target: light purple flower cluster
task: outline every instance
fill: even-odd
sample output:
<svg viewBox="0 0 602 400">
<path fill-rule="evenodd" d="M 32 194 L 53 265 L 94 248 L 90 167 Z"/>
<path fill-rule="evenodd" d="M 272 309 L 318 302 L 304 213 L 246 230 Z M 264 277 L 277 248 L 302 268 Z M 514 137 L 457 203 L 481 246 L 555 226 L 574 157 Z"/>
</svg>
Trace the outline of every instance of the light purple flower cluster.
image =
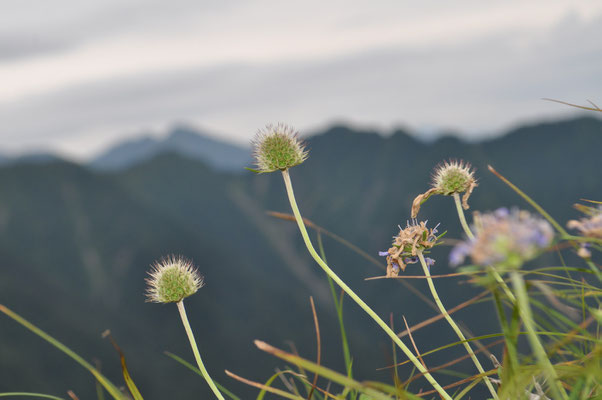
<svg viewBox="0 0 602 400">
<path fill-rule="evenodd" d="M 454 266 L 460 265 L 468 255 L 474 264 L 481 265 L 489 265 L 505 263 L 514 266 L 519 266 L 522 262 L 534 258 L 542 249 L 546 248 L 551 244 L 554 234 L 552 227 L 546 220 L 532 216 L 528 211 L 513 209 L 501 208 L 491 213 L 482 214 L 475 219 L 475 224 L 471 227 L 475 235 L 474 239 L 463 242 L 454 247 L 450 254 L 450 264 Z"/>
</svg>

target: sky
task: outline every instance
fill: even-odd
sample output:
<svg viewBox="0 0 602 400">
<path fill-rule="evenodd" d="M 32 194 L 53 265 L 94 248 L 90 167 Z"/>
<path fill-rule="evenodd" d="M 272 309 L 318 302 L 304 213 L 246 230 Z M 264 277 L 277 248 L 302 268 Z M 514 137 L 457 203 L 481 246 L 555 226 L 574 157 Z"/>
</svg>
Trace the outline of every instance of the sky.
<svg viewBox="0 0 602 400">
<path fill-rule="evenodd" d="M 307 134 L 341 122 L 388 131 L 401 126 L 425 137 L 444 130 L 472 140 L 493 135 L 522 123 L 565 118 L 575 113 L 575 109 L 541 100 L 546 97 L 585 105 L 588 100 L 602 101 L 602 0 L 504 0 L 406 1 L 308 0 L 300 1 L 256 0 L 252 1 L 154 0 L 1 0 L 0 5 L 0 154 L 50 150 L 75 159 L 88 159 L 113 143 L 144 134 L 160 135 L 176 124 L 188 124 L 233 143 L 247 144 L 255 132 L 269 122 L 287 122 Z"/>
</svg>

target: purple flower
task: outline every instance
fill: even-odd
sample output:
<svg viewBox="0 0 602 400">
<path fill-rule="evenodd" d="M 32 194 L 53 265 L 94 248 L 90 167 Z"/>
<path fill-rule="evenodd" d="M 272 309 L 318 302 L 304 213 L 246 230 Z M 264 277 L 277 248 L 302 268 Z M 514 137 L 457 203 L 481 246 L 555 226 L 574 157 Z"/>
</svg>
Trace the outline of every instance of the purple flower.
<svg viewBox="0 0 602 400">
<path fill-rule="evenodd" d="M 501 208 L 493 212 L 482 214 L 479 221 L 472 228 L 475 234 L 475 239 L 463 242 L 454 247 L 450 254 L 450 264 L 456 266 L 464 262 L 465 258 L 469 256 L 474 264 L 483 265 L 501 264 L 510 260 L 513 266 L 533 258 L 543 249 L 547 248 L 551 244 L 554 234 L 551 225 L 546 221 L 538 217 L 532 216 L 529 212 L 516 209 L 509 210 L 505 208 Z"/>
<path fill-rule="evenodd" d="M 379 251 L 379 256 L 383 257 L 388 256 L 389 256 L 389 252 L 387 251 Z"/>
<path fill-rule="evenodd" d="M 405 257 L 403 260 L 404 263 L 407 264 L 413 264 L 418 262 L 418 257 Z"/>
<path fill-rule="evenodd" d="M 467 256 L 470 254 L 472 248 L 470 242 L 462 242 L 455 246 L 450 253 L 449 257 L 451 266 L 456 266 L 462 264 Z"/>
</svg>

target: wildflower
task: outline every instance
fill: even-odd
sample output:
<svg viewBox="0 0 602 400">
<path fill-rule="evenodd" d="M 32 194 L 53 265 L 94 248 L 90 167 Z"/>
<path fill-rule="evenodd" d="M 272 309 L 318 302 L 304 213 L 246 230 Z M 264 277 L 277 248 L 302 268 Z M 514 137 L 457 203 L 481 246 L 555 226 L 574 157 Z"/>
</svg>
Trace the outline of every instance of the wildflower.
<svg viewBox="0 0 602 400">
<path fill-rule="evenodd" d="M 589 237 L 598 238 L 602 238 L 602 205 L 599 205 L 597 208 L 584 206 L 578 208 L 582 210 L 589 216 L 586 218 L 582 218 L 579 220 L 571 220 L 567 222 L 567 227 L 571 229 L 575 229 L 579 230 L 582 236 Z"/>
<path fill-rule="evenodd" d="M 474 264 L 483 265 L 503 264 L 516 268 L 524 262 L 533 258 L 543 249 L 550 245 L 554 234 L 551 225 L 546 221 L 540 218 L 532 216 L 529 212 L 523 210 L 500 208 L 494 212 L 481 215 L 477 218 L 477 222 L 472 228 L 475 233 L 475 238 L 461 243 L 454 247 L 450 255 L 450 264 L 456 266 L 460 264 L 469 256 Z"/>
<path fill-rule="evenodd" d="M 579 230 L 582 236 L 594 238 L 602 238 L 602 205 L 600 205 L 596 208 L 578 204 L 574 207 L 586 214 L 588 217 L 577 220 L 569 220 L 566 226 L 571 229 L 575 229 Z M 585 259 L 589 259 L 591 256 L 591 251 L 587 248 L 589 243 L 582 243 L 577 252 L 578 256 Z"/>
<path fill-rule="evenodd" d="M 432 248 L 436 243 L 438 237 L 436 237 L 438 225 L 431 229 L 426 227 L 427 221 L 418 222 L 414 220 L 411 224 L 407 221 L 406 228 L 399 227 L 400 231 L 399 234 L 393 237 L 392 247 L 385 251 L 380 251 L 379 255 L 387 258 L 387 277 L 398 276 L 400 270 L 404 272 L 407 265 L 419 262 L 418 253 L 424 250 Z M 430 258 L 426 258 L 427 266 L 430 268 L 436 261 Z"/>
<path fill-rule="evenodd" d="M 264 173 L 273 172 L 278 170 L 283 171 L 289 168 L 300 164 L 306 160 L 308 156 L 304 143 L 298 138 L 298 134 L 295 129 L 285 124 L 280 123 L 275 125 L 268 124 L 265 128 L 258 131 L 252 142 L 253 150 L 253 156 L 259 172 Z"/>
<path fill-rule="evenodd" d="M 198 271 L 193 265 L 191 261 L 181 256 L 175 256 L 171 255 L 156 262 L 152 266 L 152 270 L 148 273 L 150 277 L 146 279 L 148 286 L 146 295 L 148 302 L 163 303 L 179 302 L 197 292 L 204 285 L 203 278 Z"/>
<path fill-rule="evenodd" d="M 469 208 L 467 201 L 477 184 L 471 164 L 462 161 L 450 160 L 442 163 L 436 166 L 432 174 L 431 188 L 424 193 L 417 196 L 413 201 L 411 214 L 413 219 L 417 217 L 421 204 L 434 194 L 449 196 L 456 194 L 464 193 L 462 200 L 462 205 L 465 210 Z"/>
</svg>

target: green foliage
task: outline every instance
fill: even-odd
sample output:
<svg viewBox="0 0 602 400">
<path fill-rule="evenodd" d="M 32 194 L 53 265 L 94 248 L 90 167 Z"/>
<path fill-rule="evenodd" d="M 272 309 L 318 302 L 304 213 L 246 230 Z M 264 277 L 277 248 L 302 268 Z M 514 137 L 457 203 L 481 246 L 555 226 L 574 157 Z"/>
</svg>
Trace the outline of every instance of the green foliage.
<svg viewBox="0 0 602 400">
<path fill-rule="evenodd" d="M 326 340 L 324 367 L 357 382 L 358 378 L 386 381 L 385 373 L 392 375 L 387 387 L 371 388 L 396 397 L 389 388 L 408 387 L 413 393 L 428 386 L 421 378 L 409 384 L 413 372 L 405 364 L 386 372 L 374 372 L 375 368 L 394 364 L 382 350 L 385 339 L 373 330 L 346 301 L 344 313 L 340 296 L 331 313 L 328 283 L 304 267 L 310 265 L 294 232 L 262 215 L 265 209 L 287 210 L 280 184 L 268 176 L 237 176 L 217 173 L 194 161 L 166 154 L 132 169 L 112 174 L 97 174 L 68 163 L 11 166 L 0 169 L 0 288 L 3 302 L 32 318 L 83 355 L 102 358 L 103 372 L 115 382 L 122 379 L 113 355 L 97 337 L 107 326 L 118 327 L 139 385 L 146 398 L 186 398 L 191 391 L 207 396 L 197 382 L 155 357 L 164 349 L 155 343 L 177 343 L 183 337 L 170 313 L 142 303 L 144 271 L 153 260 L 167 253 L 182 253 L 194 258 L 209 282 L 205 292 L 194 298 L 203 317 L 196 322 L 207 363 L 220 382 L 224 379 L 223 368 L 236 366 L 245 375 L 271 376 L 274 364 L 248 356 L 250 341 L 258 336 L 272 342 L 292 338 L 303 354 L 311 354 L 314 344 L 311 320 L 307 317 L 307 293 L 317 295 Z M 392 227 L 407 220 L 412 198 L 422 190 L 433 164 L 450 157 L 470 158 L 478 169 L 479 186 L 471 198 L 471 209 L 486 210 L 523 201 L 485 169 L 491 163 L 549 212 L 563 230 L 567 220 L 579 217 L 569 206 L 581 197 L 602 199 L 599 175 L 600 122 L 592 118 L 523 128 L 506 137 L 470 145 L 447 137 L 426 146 L 400 131 L 387 138 L 336 129 L 311 140 L 312 160 L 293 171 L 303 213 L 374 255 L 390 238 Z M 578 234 L 558 234 L 556 247 L 522 268 L 537 333 L 571 399 L 600 395 L 599 299 L 601 292 L 596 268 L 575 256 L 575 246 L 585 241 Z M 486 303 L 476 303 L 456 316 L 485 346 L 503 336 L 506 346 L 491 349 L 501 362 L 495 369 L 481 353 L 477 355 L 492 377 L 501 380 L 500 393 L 520 396 L 537 391 L 532 376 L 539 374 L 538 384 L 547 390 L 542 370 L 527 345 L 518 308 L 508 294 L 509 285 L 476 268 L 469 276 L 437 280 L 437 289 L 447 306 L 460 303 L 477 292 L 465 280 L 485 282 L 491 291 Z M 94 383 L 67 366 L 55 366 L 57 356 L 3 320 L 0 335 L 0 390 L 8 391 L 20 386 L 54 394 L 76 385 L 83 398 L 94 397 Z M 403 312 L 411 326 L 434 315 L 427 302 L 395 282 L 364 283 L 363 278 L 378 273 L 363 259 L 325 237 L 329 260 L 364 298 L 374 300 L 376 312 L 384 316 L 393 310 L 397 320 Z M 462 356 L 460 343 L 449 344 L 449 333 L 441 323 L 412 333 L 429 369 Z M 444 384 L 457 383 L 446 371 L 452 369 L 472 378 L 456 386 L 456 396 L 483 398 L 485 393 L 470 365 L 456 364 L 435 371 Z M 433 198 L 420 211 L 449 231 L 448 237 L 459 238 L 461 230 L 448 200 Z M 432 273 L 446 273 L 446 248 L 439 246 L 431 255 L 438 260 Z M 359 391 L 332 384 L 335 392 L 357 400 Z M 247 399 L 258 390 L 239 385 L 235 390 Z M 426 292 L 420 280 L 409 281 L 413 288 Z M 594 245 L 592 263 L 599 265 L 599 253 Z M 329 385 L 322 377 L 318 386 L 324 390 Z M 184 352 L 185 346 L 176 344 L 173 351 Z M 494 326 L 496 310 L 501 327 Z M 344 148 L 335 161 L 331 155 Z M 49 365 L 35 362 L 42 357 Z M 313 399 L 325 397 L 317 391 Z"/>
</svg>

